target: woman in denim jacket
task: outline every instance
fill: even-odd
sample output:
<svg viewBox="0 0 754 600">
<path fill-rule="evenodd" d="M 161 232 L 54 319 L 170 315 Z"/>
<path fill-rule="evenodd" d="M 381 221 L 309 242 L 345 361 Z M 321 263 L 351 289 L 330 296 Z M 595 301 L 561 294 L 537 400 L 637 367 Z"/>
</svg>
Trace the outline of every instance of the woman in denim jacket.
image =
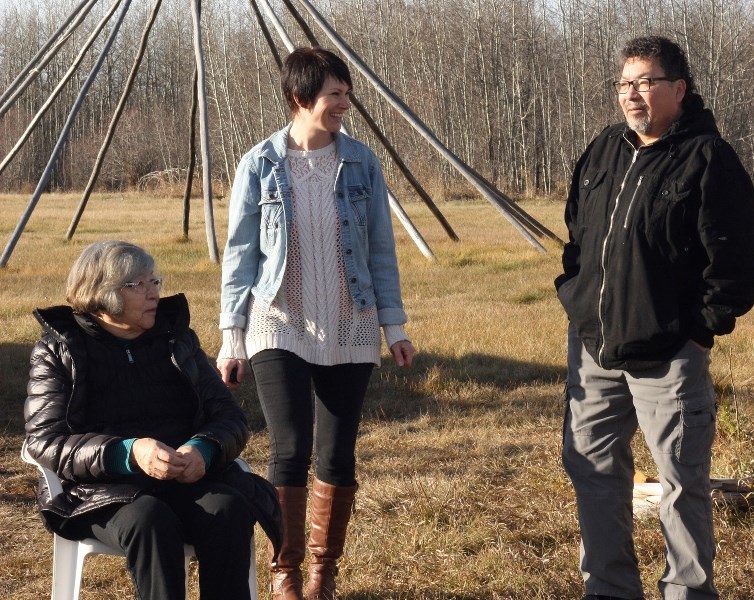
<svg viewBox="0 0 754 600">
<path fill-rule="evenodd" d="M 239 162 L 231 197 L 228 238 L 223 260 L 220 326 L 224 338 L 217 365 L 227 386 L 235 387 L 244 377 L 249 359 L 272 442 L 268 476 L 278 491 L 284 519 L 284 541 L 278 560 L 271 564 L 273 597 L 286 600 L 329 600 L 335 596 L 336 561 L 341 555 L 357 485 L 355 477 L 355 443 L 367 384 L 374 366 L 380 364 L 381 326 L 394 360 L 401 366 L 410 366 L 415 351 L 403 328 L 406 318 L 401 299 L 395 247 L 384 179 L 376 156 L 363 144 L 340 132 L 342 118 L 350 106 L 351 76 L 345 63 L 333 53 L 319 48 L 301 48 L 288 55 L 282 73 L 282 89 L 291 111 L 292 123 L 249 151 Z M 310 538 L 306 545 L 304 536 L 309 468 L 315 443 L 316 459 L 312 489 Z M 307 545 L 311 554 L 308 586 L 304 597 L 301 566 Z"/>
</svg>

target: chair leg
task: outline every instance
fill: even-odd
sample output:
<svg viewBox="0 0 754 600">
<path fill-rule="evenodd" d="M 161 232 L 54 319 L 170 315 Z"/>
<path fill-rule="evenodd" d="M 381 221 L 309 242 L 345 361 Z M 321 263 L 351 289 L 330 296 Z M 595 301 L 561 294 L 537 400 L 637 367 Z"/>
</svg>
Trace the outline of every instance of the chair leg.
<svg viewBox="0 0 754 600">
<path fill-rule="evenodd" d="M 54 534 L 53 549 L 53 565 L 52 600 L 78 600 L 80 591 L 83 566 L 86 554 L 80 546 L 78 542 L 69 540 Z"/>
<path fill-rule="evenodd" d="M 258 600 L 257 579 L 256 558 L 255 541 L 255 537 L 252 535 L 251 544 L 250 564 L 249 573 L 249 582 L 250 596 L 251 600 Z"/>
<path fill-rule="evenodd" d="M 52 600 L 79 600 L 84 563 L 86 558 L 92 551 L 90 544 L 69 540 L 54 534 L 53 547 Z M 258 600 L 254 539 L 252 536 L 251 557 L 249 571 L 249 586 L 251 600 Z M 185 574 L 186 589 L 188 593 L 189 577 L 189 565 L 191 557 L 196 556 L 193 546 L 187 545 L 184 547 L 185 563 Z M 115 551 L 111 552 L 105 549 L 104 553 L 122 557 L 121 552 Z M 100 553 L 103 551 L 95 549 L 93 553 Z"/>
<path fill-rule="evenodd" d="M 184 550 L 185 557 L 184 561 L 185 583 L 186 597 L 188 597 L 189 585 L 189 576 L 190 558 L 194 555 L 193 548 L 187 545 Z M 189 547 L 191 549 L 189 552 Z"/>
</svg>

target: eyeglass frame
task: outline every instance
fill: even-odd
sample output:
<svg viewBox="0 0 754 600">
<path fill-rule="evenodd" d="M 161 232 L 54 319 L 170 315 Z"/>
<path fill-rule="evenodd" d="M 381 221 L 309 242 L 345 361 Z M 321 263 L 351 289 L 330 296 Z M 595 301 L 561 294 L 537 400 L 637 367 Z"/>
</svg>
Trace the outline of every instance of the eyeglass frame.
<svg viewBox="0 0 754 600">
<path fill-rule="evenodd" d="M 612 82 L 612 86 L 619 95 L 626 95 L 629 91 L 629 86 L 633 87 L 634 90 L 639 93 L 651 91 L 650 90 L 656 81 L 667 81 L 671 82 L 678 81 L 681 77 L 670 77 L 664 76 L 662 77 L 642 77 L 631 80 L 617 80 Z M 637 86 L 639 81 L 647 81 L 647 89 L 643 90 L 639 90 Z M 625 84 L 627 84 L 625 91 L 620 91 L 620 88 Z"/>
<path fill-rule="evenodd" d="M 122 284 L 121 288 L 127 288 L 141 295 L 146 295 L 149 286 L 155 287 L 158 292 L 161 291 L 163 284 L 163 278 L 153 277 L 126 282 Z"/>
</svg>

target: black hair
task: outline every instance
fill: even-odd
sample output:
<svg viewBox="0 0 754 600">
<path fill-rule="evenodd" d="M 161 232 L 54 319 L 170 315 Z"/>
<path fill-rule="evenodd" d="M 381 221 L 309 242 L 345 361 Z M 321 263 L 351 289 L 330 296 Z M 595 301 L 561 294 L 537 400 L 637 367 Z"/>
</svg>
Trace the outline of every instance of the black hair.
<svg viewBox="0 0 754 600">
<path fill-rule="evenodd" d="M 347 65 L 342 59 L 330 51 L 317 47 L 312 48 L 302 47 L 290 53 L 285 59 L 281 75 L 282 92 L 290 109 L 294 115 L 300 106 L 310 108 L 313 104 L 315 98 L 322 88 L 327 77 L 331 76 L 347 85 L 351 90 L 352 86 L 351 76 Z"/>
</svg>

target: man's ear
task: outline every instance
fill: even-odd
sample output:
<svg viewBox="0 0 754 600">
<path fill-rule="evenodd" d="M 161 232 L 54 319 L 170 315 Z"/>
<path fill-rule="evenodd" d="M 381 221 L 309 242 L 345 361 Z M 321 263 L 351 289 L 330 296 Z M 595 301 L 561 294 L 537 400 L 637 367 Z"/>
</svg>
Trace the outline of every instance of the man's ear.
<svg viewBox="0 0 754 600">
<path fill-rule="evenodd" d="M 687 85 L 686 81 L 683 79 L 678 79 L 678 85 L 676 89 L 676 99 L 680 104 L 683 100 L 686 93 Z"/>
</svg>

